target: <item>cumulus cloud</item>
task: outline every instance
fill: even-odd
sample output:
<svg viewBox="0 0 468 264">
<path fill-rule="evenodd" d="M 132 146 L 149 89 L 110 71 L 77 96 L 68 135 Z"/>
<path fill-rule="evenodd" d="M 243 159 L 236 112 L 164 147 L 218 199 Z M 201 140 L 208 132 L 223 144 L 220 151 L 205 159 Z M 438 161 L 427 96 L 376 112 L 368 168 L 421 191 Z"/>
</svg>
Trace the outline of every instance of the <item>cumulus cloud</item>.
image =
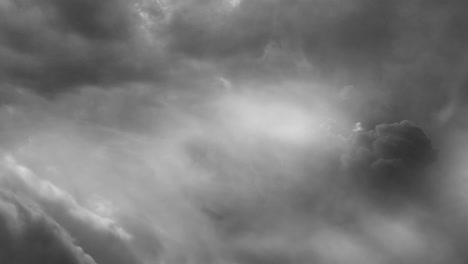
<svg viewBox="0 0 468 264">
<path fill-rule="evenodd" d="M 360 130 L 356 131 L 351 137 L 351 148 L 345 159 L 345 163 L 355 171 L 356 177 L 360 177 L 364 184 L 370 184 L 372 189 L 381 188 L 393 190 L 406 189 L 406 192 L 413 194 L 418 192 L 418 190 L 423 191 L 427 188 L 430 180 L 423 172 L 422 176 L 420 172 L 436 159 L 436 152 L 432 147 L 431 143 L 422 130 L 408 121 L 403 121 L 400 123 L 378 125 L 375 129 L 367 132 Z"/>
</svg>

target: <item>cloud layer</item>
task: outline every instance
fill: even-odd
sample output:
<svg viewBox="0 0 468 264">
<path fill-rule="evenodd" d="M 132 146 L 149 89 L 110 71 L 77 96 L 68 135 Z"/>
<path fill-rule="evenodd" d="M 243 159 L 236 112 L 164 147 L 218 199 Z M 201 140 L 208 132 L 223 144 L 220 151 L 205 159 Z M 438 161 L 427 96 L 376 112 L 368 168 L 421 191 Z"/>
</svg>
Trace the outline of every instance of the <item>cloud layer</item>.
<svg viewBox="0 0 468 264">
<path fill-rule="evenodd" d="M 139 0 L 135 1 L 47 0 L 5 0 L 0 2 L 0 201 L 0 260 L 7 263 L 168 263 L 240 263 L 467 263 L 464 247 L 468 241 L 466 225 L 466 128 L 466 44 L 464 1 L 442 3 L 435 1 L 307 0 Z"/>
<path fill-rule="evenodd" d="M 92 264 L 96 263 L 89 255 L 85 253 L 81 247 L 77 246 L 71 237 L 53 220 L 47 216 L 39 209 L 27 203 L 22 202 L 13 194 L 6 192 L 2 192 L 1 211 L 1 226 L 2 238 L 1 243 L 2 247 L 0 260 L 10 263 L 65 263 Z"/>
</svg>

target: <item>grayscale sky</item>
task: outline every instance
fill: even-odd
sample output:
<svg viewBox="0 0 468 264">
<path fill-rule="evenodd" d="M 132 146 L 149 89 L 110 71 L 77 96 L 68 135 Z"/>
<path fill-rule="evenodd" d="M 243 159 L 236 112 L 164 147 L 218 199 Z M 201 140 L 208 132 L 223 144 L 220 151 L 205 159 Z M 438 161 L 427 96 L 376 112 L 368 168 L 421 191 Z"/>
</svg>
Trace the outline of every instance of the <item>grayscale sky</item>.
<svg viewBox="0 0 468 264">
<path fill-rule="evenodd" d="M 17 264 L 383 264 L 468 263 L 468 59 L 468 1 L 395 0 L 0 0 L 0 263 Z"/>
</svg>

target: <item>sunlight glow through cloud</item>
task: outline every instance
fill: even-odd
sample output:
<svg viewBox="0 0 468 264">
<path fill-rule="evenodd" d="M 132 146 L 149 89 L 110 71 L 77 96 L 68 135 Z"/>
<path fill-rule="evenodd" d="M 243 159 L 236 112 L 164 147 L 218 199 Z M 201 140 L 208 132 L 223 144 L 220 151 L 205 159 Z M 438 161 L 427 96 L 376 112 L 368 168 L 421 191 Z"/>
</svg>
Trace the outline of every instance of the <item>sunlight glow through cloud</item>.
<svg viewBox="0 0 468 264">
<path fill-rule="evenodd" d="M 228 120 L 230 126 L 236 131 L 247 134 L 249 136 L 258 136 L 291 143 L 300 143 L 311 139 L 314 133 L 319 129 L 318 118 L 299 106 L 289 102 L 285 102 L 275 99 L 263 99 L 243 97 L 233 97 L 226 99 L 225 106 L 228 110 Z"/>
<path fill-rule="evenodd" d="M 241 2 L 241 0 L 228 0 L 228 3 L 233 7 L 234 7 L 238 6 Z"/>
</svg>

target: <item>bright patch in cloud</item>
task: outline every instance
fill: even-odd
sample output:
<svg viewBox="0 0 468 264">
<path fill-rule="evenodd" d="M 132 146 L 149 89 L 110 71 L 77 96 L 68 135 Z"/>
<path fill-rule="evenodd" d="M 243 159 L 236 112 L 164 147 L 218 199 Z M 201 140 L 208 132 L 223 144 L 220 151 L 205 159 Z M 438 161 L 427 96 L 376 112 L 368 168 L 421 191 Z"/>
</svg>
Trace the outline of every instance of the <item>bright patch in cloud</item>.
<svg viewBox="0 0 468 264">
<path fill-rule="evenodd" d="M 234 7 L 238 6 L 241 2 L 241 0 L 227 0 L 228 3 L 233 7 Z"/>
<path fill-rule="evenodd" d="M 229 125 L 234 131 L 247 134 L 249 136 L 257 136 L 294 143 L 304 142 L 310 139 L 319 127 L 318 123 L 318 118 L 314 116 L 305 109 L 290 102 L 283 102 L 276 99 L 264 99 L 241 97 L 230 97 L 223 103 L 227 110 L 227 121 Z"/>
</svg>

